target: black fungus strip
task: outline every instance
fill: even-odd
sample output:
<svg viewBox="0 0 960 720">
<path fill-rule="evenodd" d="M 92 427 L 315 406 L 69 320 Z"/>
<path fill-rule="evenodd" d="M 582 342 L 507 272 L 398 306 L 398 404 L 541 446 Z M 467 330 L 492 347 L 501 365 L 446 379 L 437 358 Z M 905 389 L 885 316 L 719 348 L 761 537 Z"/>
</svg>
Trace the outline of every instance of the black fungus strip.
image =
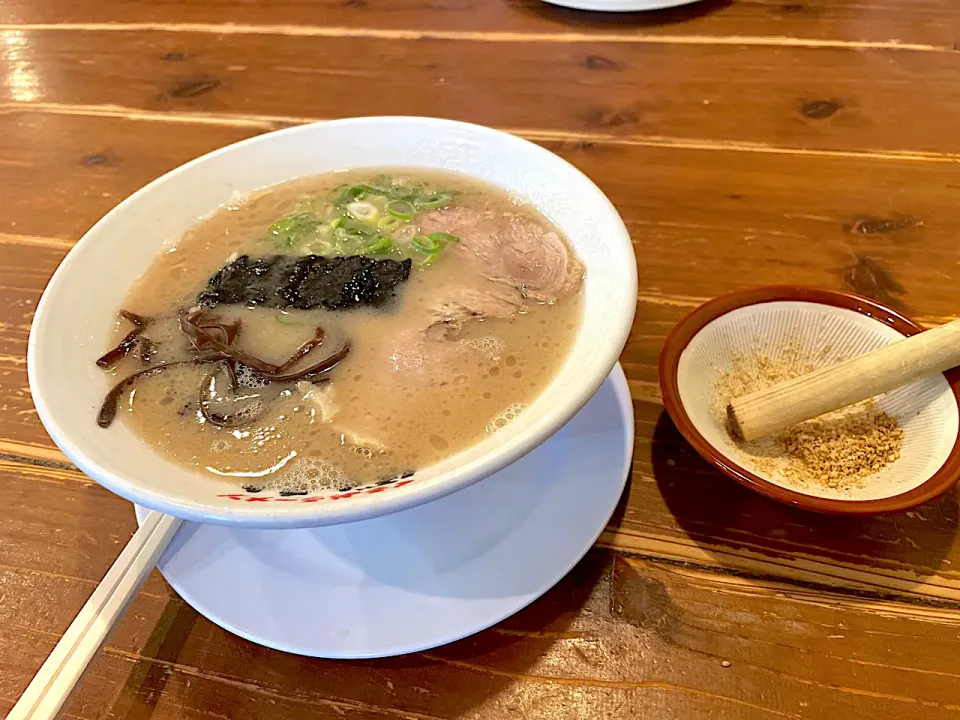
<svg viewBox="0 0 960 720">
<path fill-rule="evenodd" d="M 295 382 L 301 380 L 310 380 L 318 385 L 320 381 L 312 379 L 318 375 L 329 371 L 348 355 L 350 350 L 350 346 L 348 342 L 339 351 L 315 364 L 302 369 L 285 374 L 265 375 L 266 379 L 276 382 Z"/>
<path fill-rule="evenodd" d="M 96 364 L 102 368 L 108 368 L 113 366 L 140 344 L 148 341 L 140 335 L 151 320 L 121 308 L 118 314 L 122 318 L 126 320 L 135 326 L 120 342 L 117 346 L 106 353 L 97 360 Z M 141 358 L 144 352 L 141 348 Z"/>
<path fill-rule="evenodd" d="M 236 348 L 233 344 L 240 332 L 241 322 L 226 323 L 203 309 L 182 312 L 180 318 L 181 328 L 190 339 L 194 348 L 200 355 L 194 359 L 163 364 L 141 370 L 118 382 L 107 394 L 98 413 L 98 426 L 106 428 L 111 425 L 118 411 L 120 398 L 138 380 L 158 373 L 170 367 L 177 366 L 221 362 L 227 374 L 231 390 L 235 395 L 238 389 L 236 366 L 240 364 L 249 367 L 268 381 L 284 383 L 306 380 L 319 384 L 328 379 L 316 377 L 330 370 L 350 353 L 349 342 L 335 353 L 317 362 L 296 370 L 291 370 L 322 344 L 325 334 L 322 328 L 316 327 L 313 338 L 303 343 L 289 359 L 280 365 L 269 363 Z M 200 389 L 199 408 L 204 418 L 213 425 L 225 428 L 239 427 L 254 421 L 265 412 L 267 403 L 257 415 L 241 412 L 227 414 L 217 413 L 212 410 L 213 382 L 219 370 L 215 370 L 205 377 Z M 124 339 L 131 346 L 126 348 L 123 343 L 96 362 L 102 367 L 108 366 L 130 351 L 143 329 L 141 324 Z M 146 360 L 147 348 L 141 348 L 141 359 Z M 147 324 L 140 316 L 133 316 L 137 321 Z"/>
<path fill-rule="evenodd" d="M 150 320 L 139 315 L 126 310 L 120 309 L 119 314 L 120 316 L 139 328 L 144 328 L 149 324 Z"/>
<path fill-rule="evenodd" d="M 222 369 L 226 372 L 232 392 L 236 393 L 237 389 L 236 376 L 232 358 L 222 362 L 224 367 L 216 369 L 204 377 L 200 390 L 199 406 L 202 415 L 206 421 L 218 427 L 225 428 L 236 428 L 255 422 L 267 411 L 267 403 L 261 403 L 260 413 L 245 413 L 245 408 L 233 413 L 217 413 L 211 408 L 214 398 L 214 385 L 216 376 Z"/>
<path fill-rule="evenodd" d="M 203 309 L 182 313 L 180 319 L 181 328 L 190 338 L 192 343 L 197 350 L 213 349 L 260 373 L 267 374 L 275 372 L 279 366 L 274 365 L 242 351 L 233 346 L 233 341 L 239 333 L 239 322 L 235 323 L 236 329 L 232 334 L 227 330 L 228 326 L 218 322 Z"/>
<path fill-rule="evenodd" d="M 316 328 L 314 337 L 300 346 L 290 359 L 279 365 L 270 363 L 238 349 L 231 342 L 239 333 L 239 321 L 233 336 L 227 338 L 230 342 L 225 342 L 220 338 L 215 337 L 215 331 L 226 326 L 216 322 L 214 317 L 202 309 L 181 314 L 181 328 L 190 337 L 196 349 L 213 349 L 241 364 L 250 368 L 267 380 L 275 382 L 291 382 L 312 378 L 331 369 L 348 355 L 350 348 L 349 342 L 339 351 L 319 362 L 296 371 L 285 372 L 315 349 L 321 345 L 324 335 L 322 328 Z"/>
<path fill-rule="evenodd" d="M 285 362 L 277 368 L 276 372 L 281 374 L 287 372 L 292 368 L 303 358 L 322 343 L 325 336 L 324 330 L 317 326 L 314 337 L 302 344 L 292 356 Z"/>
<path fill-rule="evenodd" d="M 142 370 L 131 375 L 118 382 L 106 395 L 98 414 L 98 425 L 103 428 L 109 427 L 113 421 L 119 408 L 119 401 L 124 392 L 139 380 L 156 374 L 172 367 L 179 366 L 193 365 L 223 359 L 223 356 L 212 358 L 208 357 L 191 360 L 171 362 Z"/>
<path fill-rule="evenodd" d="M 143 327 L 136 327 L 127 334 L 120 342 L 117 346 L 107 352 L 96 361 L 97 366 L 104 368 L 108 368 L 113 366 L 132 351 L 137 346 L 140 336 L 143 331 Z"/>
</svg>

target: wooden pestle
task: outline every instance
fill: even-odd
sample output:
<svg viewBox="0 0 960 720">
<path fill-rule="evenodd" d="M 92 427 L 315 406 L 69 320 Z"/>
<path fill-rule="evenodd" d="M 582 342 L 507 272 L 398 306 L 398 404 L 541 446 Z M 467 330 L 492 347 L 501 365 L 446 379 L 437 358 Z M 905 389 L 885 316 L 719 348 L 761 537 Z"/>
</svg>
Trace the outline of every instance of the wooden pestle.
<svg viewBox="0 0 960 720">
<path fill-rule="evenodd" d="M 781 431 L 798 423 L 854 404 L 934 374 L 960 365 L 960 319 L 923 332 L 855 358 L 814 371 L 803 376 L 734 399 L 726 406 L 730 431 L 735 438 L 750 441 Z"/>
</svg>

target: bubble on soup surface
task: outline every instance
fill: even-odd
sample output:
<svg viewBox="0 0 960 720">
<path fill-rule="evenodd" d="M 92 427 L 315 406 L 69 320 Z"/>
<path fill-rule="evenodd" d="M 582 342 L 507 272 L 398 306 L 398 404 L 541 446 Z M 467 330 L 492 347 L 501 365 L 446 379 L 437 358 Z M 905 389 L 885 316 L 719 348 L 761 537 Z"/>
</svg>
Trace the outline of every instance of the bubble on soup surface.
<svg viewBox="0 0 960 720">
<path fill-rule="evenodd" d="M 301 488 L 311 491 L 342 486 L 350 482 L 345 472 L 340 468 L 316 457 L 306 457 L 300 459 L 287 470 L 277 473 L 270 485 L 277 488 Z"/>
<path fill-rule="evenodd" d="M 261 377 L 248 367 L 244 365 L 236 365 L 236 375 L 238 384 L 242 386 L 254 388 L 263 387 L 267 385 L 268 381 Z"/>
<path fill-rule="evenodd" d="M 495 360 L 501 355 L 505 348 L 505 344 L 503 340 L 494 336 L 482 336 L 484 337 L 475 338 L 464 341 L 466 345 L 472 348 L 489 360 Z"/>
<path fill-rule="evenodd" d="M 514 420 L 526 409 L 526 404 L 512 404 L 496 414 L 487 424 L 486 429 L 487 433 L 495 432 L 501 429 Z"/>
<path fill-rule="evenodd" d="M 428 439 L 431 445 L 436 449 L 440 451 L 443 451 L 449 448 L 449 443 L 446 439 L 439 435 L 435 434 L 431 434 Z"/>
<path fill-rule="evenodd" d="M 507 367 L 511 367 L 516 364 L 517 360 L 515 356 L 510 355 L 504 359 L 504 363 Z"/>
</svg>

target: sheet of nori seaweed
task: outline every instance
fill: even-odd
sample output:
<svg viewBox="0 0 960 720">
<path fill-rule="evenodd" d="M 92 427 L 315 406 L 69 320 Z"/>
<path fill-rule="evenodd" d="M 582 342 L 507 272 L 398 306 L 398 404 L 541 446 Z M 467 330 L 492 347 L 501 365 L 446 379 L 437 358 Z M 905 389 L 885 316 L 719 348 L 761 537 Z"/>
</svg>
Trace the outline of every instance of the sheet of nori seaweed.
<svg viewBox="0 0 960 720">
<path fill-rule="evenodd" d="M 226 265 L 210 279 L 206 288 L 198 297 L 198 303 L 210 307 L 222 304 L 237 304 L 275 308 L 313 309 L 319 307 L 335 310 L 361 305 L 380 306 L 393 297 L 397 286 L 409 278 L 412 260 L 372 259 L 364 256 L 330 257 L 313 255 L 297 257 L 280 255 L 255 258 L 243 255 Z"/>
</svg>

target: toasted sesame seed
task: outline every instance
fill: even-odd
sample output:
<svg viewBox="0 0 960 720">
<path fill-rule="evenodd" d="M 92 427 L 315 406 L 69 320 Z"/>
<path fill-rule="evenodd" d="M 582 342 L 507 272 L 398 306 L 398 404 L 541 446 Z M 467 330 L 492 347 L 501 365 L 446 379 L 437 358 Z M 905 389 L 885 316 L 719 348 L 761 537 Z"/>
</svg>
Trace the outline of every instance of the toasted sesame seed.
<svg viewBox="0 0 960 720">
<path fill-rule="evenodd" d="M 866 478 L 879 472 L 900 458 L 904 435 L 896 420 L 879 409 L 872 399 L 799 424 L 773 437 L 750 442 L 735 441 L 745 461 L 763 474 L 780 477 L 803 486 L 816 486 L 837 491 L 844 491 L 863 487 Z M 714 412 L 720 407 L 724 408 L 731 399 L 805 374 L 816 368 L 812 363 L 804 362 L 796 348 L 788 347 L 776 361 L 760 356 L 735 360 L 731 371 L 720 375 L 715 388 Z"/>
</svg>

